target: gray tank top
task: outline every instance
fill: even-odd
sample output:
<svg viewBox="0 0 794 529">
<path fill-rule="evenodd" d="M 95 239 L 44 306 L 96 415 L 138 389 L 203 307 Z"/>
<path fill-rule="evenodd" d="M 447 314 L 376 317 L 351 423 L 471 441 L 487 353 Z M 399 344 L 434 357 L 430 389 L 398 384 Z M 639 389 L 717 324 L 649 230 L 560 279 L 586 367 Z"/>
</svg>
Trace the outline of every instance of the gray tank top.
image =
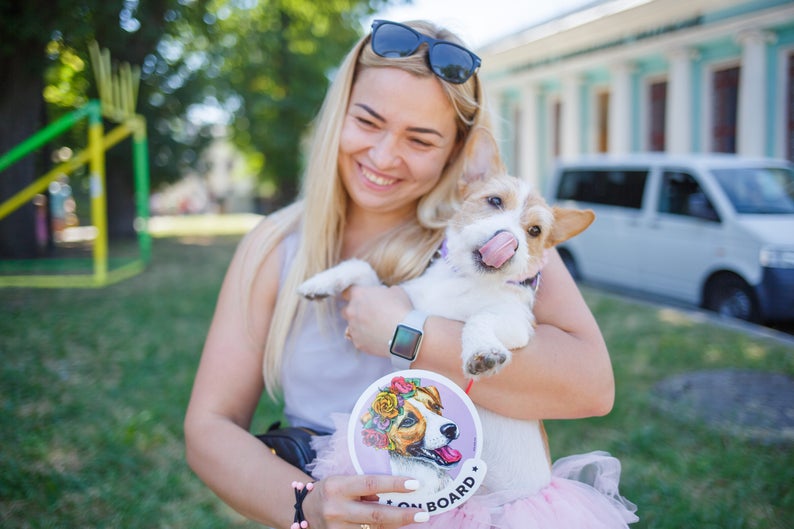
<svg viewBox="0 0 794 529">
<path fill-rule="evenodd" d="M 334 429 L 329 414 L 336 412 L 349 413 L 360 396 L 372 382 L 393 370 L 389 359 L 369 355 L 355 349 L 350 341 L 344 338 L 345 321 L 340 311 L 345 301 L 340 299 L 335 304 L 329 321 L 319 322 L 315 303 L 309 303 L 304 317 L 293 325 L 286 343 L 281 375 L 283 390 L 285 418 L 294 426 L 302 426 L 330 432 Z M 287 236 L 281 244 L 282 250 L 281 284 L 283 285 L 287 271 L 296 254 L 299 235 L 295 233 Z"/>
</svg>

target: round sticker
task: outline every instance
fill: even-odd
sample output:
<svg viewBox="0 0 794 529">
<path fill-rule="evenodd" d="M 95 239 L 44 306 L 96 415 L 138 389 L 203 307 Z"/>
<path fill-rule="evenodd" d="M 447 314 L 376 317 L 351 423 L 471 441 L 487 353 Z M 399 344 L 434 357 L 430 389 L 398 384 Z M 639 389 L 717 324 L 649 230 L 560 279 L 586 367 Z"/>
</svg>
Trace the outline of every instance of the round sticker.
<svg viewBox="0 0 794 529">
<path fill-rule="evenodd" d="M 473 495 L 482 483 L 487 469 L 485 462 L 481 460 L 482 442 L 480 418 L 470 398 L 454 382 L 439 374 L 422 370 L 403 370 L 382 377 L 371 384 L 358 400 L 353 410 L 348 427 L 348 443 L 353 464 L 358 474 L 392 474 L 419 480 L 420 487 L 416 492 L 380 494 L 380 503 L 405 507 L 419 507 L 435 515 L 459 506 Z"/>
</svg>

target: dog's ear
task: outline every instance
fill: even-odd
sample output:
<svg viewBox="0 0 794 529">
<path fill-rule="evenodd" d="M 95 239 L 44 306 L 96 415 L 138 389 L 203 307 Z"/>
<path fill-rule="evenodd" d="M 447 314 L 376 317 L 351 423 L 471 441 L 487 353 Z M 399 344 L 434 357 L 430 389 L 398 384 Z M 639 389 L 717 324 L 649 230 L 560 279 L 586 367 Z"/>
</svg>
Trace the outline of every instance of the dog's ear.
<svg viewBox="0 0 794 529">
<path fill-rule="evenodd" d="M 547 240 L 545 246 L 549 248 L 561 243 L 579 234 L 592 224 L 595 219 L 595 214 L 591 209 L 583 210 L 554 206 L 552 209 L 554 216 L 554 221 L 551 235 Z"/>
<path fill-rule="evenodd" d="M 460 181 L 461 190 L 465 193 L 466 189 L 473 184 L 485 182 L 492 175 L 505 172 L 496 141 L 490 132 L 482 127 L 476 127 L 470 131 L 466 144 L 464 155 L 464 168 L 462 177 Z"/>
<path fill-rule="evenodd" d="M 441 398 L 437 388 L 434 386 L 417 386 L 417 392 L 423 394 L 427 397 L 434 403 L 442 407 L 441 404 Z"/>
</svg>

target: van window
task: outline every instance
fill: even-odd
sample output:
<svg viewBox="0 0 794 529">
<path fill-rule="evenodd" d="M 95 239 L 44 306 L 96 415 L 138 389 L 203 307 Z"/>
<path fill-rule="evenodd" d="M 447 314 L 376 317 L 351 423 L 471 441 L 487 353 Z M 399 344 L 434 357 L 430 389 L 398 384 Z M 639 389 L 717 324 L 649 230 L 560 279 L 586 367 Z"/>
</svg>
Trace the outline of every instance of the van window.
<svg viewBox="0 0 794 529">
<path fill-rule="evenodd" d="M 637 209 L 641 209 L 643 193 L 648 174 L 648 170 L 619 170 L 567 169 L 561 175 L 557 191 L 557 200 L 571 200 Z"/>
<path fill-rule="evenodd" d="M 794 214 L 794 172 L 781 168 L 754 167 L 748 168 L 714 169 L 712 172 L 728 197 L 737 213 L 744 214 Z"/>
<path fill-rule="evenodd" d="M 681 171 L 667 170 L 663 172 L 658 205 L 658 212 L 716 221 L 720 219 L 704 191 L 692 175 Z"/>
</svg>

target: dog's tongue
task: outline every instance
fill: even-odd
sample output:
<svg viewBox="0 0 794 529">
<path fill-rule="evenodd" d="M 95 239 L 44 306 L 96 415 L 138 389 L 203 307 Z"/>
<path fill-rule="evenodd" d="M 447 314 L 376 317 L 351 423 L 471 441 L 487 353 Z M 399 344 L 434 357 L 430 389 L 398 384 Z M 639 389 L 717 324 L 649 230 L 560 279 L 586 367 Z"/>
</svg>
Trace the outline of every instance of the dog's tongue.
<svg viewBox="0 0 794 529">
<path fill-rule="evenodd" d="M 436 451 L 447 464 L 452 464 L 457 462 L 461 460 L 462 456 L 460 452 L 452 448 L 447 445 L 436 450 Z"/>
<path fill-rule="evenodd" d="M 514 255 L 518 245 L 516 238 L 509 231 L 501 231 L 494 236 L 478 250 L 482 257 L 482 261 L 485 265 L 498 269 Z"/>
</svg>

